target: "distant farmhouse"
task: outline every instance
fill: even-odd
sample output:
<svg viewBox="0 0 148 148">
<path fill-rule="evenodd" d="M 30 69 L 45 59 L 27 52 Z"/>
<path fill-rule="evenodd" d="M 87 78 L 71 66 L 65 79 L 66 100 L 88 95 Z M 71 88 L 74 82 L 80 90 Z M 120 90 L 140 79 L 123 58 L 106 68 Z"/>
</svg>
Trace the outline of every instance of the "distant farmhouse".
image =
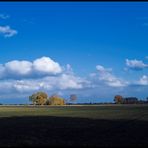
<svg viewBox="0 0 148 148">
<path fill-rule="evenodd" d="M 120 95 L 116 95 L 114 98 L 114 102 L 117 104 L 143 104 L 148 103 L 148 99 L 147 101 L 142 100 L 138 100 L 138 98 L 134 97 L 126 97 L 124 98 Z"/>
<path fill-rule="evenodd" d="M 126 97 L 128 98 L 123 98 L 123 104 L 134 104 L 138 103 L 138 98 L 134 97 Z"/>
</svg>

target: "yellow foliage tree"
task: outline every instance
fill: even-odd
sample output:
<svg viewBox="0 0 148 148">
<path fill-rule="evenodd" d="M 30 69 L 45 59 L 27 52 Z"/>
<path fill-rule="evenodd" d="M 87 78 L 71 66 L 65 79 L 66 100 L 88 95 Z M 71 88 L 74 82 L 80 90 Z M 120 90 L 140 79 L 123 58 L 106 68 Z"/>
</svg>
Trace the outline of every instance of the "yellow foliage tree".
<svg viewBox="0 0 148 148">
<path fill-rule="evenodd" d="M 29 95 L 29 100 L 33 102 L 34 105 L 42 105 L 46 104 L 48 96 L 45 92 L 38 92 L 34 94 L 30 96 Z"/>
<path fill-rule="evenodd" d="M 53 96 L 49 97 L 49 105 L 64 105 L 65 104 L 65 100 L 57 95 L 51 95 Z"/>
<path fill-rule="evenodd" d="M 47 99 L 40 95 L 38 95 L 36 99 L 36 103 L 39 105 L 44 105 L 46 103 Z"/>
</svg>

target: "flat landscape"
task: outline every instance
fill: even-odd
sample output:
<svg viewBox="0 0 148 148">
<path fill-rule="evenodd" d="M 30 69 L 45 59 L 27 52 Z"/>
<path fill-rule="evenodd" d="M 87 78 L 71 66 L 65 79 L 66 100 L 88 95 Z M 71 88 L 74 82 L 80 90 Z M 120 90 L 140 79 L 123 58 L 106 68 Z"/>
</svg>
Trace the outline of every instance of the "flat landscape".
<svg viewBox="0 0 148 148">
<path fill-rule="evenodd" d="M 134 105 L 92 105 L 58 106 L 0 106 L 0 146 L 148 146 L 148 105 L 144 104 Z"/>
</svg>

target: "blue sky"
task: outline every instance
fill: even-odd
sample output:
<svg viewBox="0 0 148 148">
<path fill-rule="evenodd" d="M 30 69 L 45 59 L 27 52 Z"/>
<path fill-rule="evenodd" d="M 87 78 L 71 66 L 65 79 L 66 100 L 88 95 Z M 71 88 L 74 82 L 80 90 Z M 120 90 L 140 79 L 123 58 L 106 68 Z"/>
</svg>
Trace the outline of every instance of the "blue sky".
<svg viewBox="0 0 148 148">
<path fill-rule="evenodd" d="M 18 103 L 27 102 L 28 98 L 27 97 L 34 92 L 42 90 L 47 92 L 48 94 L 57 93 L 67 99 L 71 93 L 77 94 L 79 102 L 99 102 L 112 101 L 115 94 L 119 94 L 126 96 L 136 96 L 143 99 L 147 97 L 148 83 L 148 46 L 147 42 L 148 38 L 148 2 L 0 2 L 0 88 L 0 102 L 7 103 Z"/>
</svg>

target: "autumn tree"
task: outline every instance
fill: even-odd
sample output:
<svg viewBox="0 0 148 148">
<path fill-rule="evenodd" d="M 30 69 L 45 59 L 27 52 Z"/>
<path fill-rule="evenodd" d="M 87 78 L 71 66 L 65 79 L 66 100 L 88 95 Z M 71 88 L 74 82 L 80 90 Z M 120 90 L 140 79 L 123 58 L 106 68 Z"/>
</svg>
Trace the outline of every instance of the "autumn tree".
<svg viewBox="0 0 148 148">
<path fill-rule="evenodd" d="M 30 96 L 29 97 L 29 102 L 30 100 L 33 104 L 34 106 L 36 103 L 36 97 L 37 97 L 35 93 Z"/>
<path fill-rule="evenodd" d="M 118 104 L 119 104 L 123 103 L 123 97 L 120 95 L 116 95 L 114 98 L 115 103 Z"/>
<path fill-rule="evenodd" d="M 65 104 L 65 100 L 56 94 L 54 94 L 50 96 L 49 99 L 49 105 L 64 105 Z"/>
<path fill-rule="evenodd" d="M 42 105 L 46 104 L 47 98 L 48 100 L 48 95 L 44 92 L 38 92 L 36 93 L 35 93 L 30 96 L 29 97 L 29 101 L 32 101 L 34 105 Z"/>
</svg>

